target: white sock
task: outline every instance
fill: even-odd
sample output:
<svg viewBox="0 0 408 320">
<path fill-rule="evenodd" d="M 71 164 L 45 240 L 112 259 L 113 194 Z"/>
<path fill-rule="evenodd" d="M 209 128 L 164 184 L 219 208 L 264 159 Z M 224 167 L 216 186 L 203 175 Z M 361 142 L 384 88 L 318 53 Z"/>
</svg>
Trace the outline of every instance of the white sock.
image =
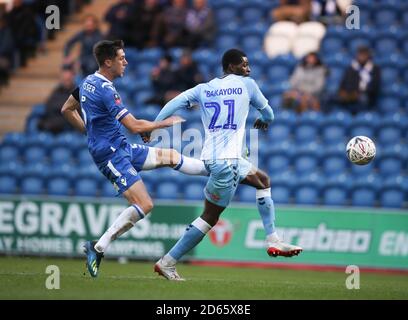
<svg viewBox="0 0 408 320">
<path fill-rule="evenodd" d="M 204 165 L 203 161 L 194 158 L 182 156 L 181 154 L 180 161 L 173 169 L 189 175 L 195 175 L 208 176 L 208 173 Z"/>
<path fill-rule="evenodd" d="M 124 233 L 134 226 L 135 223 L 145 217 L 145 214 L 141 208 L 135 204 L 134 204 L 123 211 L 116 219 L 95 245 L 95 250 L 99 252 L 105 252 L 110 243 Z"/>
</svg>

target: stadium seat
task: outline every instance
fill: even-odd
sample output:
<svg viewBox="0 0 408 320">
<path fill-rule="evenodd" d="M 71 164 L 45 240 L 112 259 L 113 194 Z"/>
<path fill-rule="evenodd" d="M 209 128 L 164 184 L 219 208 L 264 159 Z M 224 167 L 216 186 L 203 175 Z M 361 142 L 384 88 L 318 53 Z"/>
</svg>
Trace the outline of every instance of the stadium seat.
<svg viewBox="0 0 408 320">
<path fill-rule="evenodd" d="M 86 178 L 80 177 L 75 181 L 74 186 L 74 194 L 75 196 L 79 196 L 96 197 L 98 192 L 98 186 L 97 181 L 91 178 Z"/>
<path fill-rule="evenodd" d="M 204 192 L 203 192 L 205 184 L 198 182 L 191 182 L 187 184 L 186 185 L 184 189 L 183 199 L 186 200 L 203 200 L 204 198 Z"/>
<path fill-rule="evenodd" d="M 270 58 L 274 58 L 280 55 L 289 54 L 291 51 L 292 47 L 292 43 L 290 39 L 284 36 L 280 35 L 277 35 L 269 34 L 265 37 L 264 41 L 264 45 L 265 51 L 268 57 Z"/>
<path fill-rule="evenodd" d="M 72 157 L 71 150 L 66 146 L 61 146 L 51 150 L 50 158 L 51 162 L 51 163 L 56 164 L 70 163 L 72 159 Z"/>
<path fill-rule="evenodd" d="M 18 147 L 11 145 L 0 145 L 0 163 L 5 163 L 7 162 L 19 160 L 19 151 Z"/>
<path fill-rule="evenodd" d="M 345 171 L 348 167 L 348 161 L 345 155 L 345 143 L 341 143 L 337 144 L 329 145 L 325 151 L 321 161 L 324 173 L 327 175 L 338 174 Z"/>
<path fill-rule="evenodd" d="M 111 183 L 107 180 L 105 180 L 102 185 L 101 188 L 101 192 L 100 196 L 109 198 L 114 197 L 117 193 L 114 188 L 112 183 Z M 147 191 L 150 193 L 150 190 Z"/>
<path fill-rule="evenodd" d="M 285 167 L 285 171 L 281 171 L 271 176 L 271 191 L 272 197 L 275 203 L 282 203 L 287 204 L 291 202 L 292 190 L 295 183 L 295 177 L 293 171 L 287 171 Z"/>
<path fill-rule="evenodd" d="M 255 188 L 249 186 L 243 185 L 239 185 L 238 188 L 237 193 L 239 201 L 247 203 L 250 203 L 255 204 L 256 198 L 256 192 Z"/>
<path fill-rule="evenodd" d="M 324 37 L 326 30 L 325 26 L 321 23 L 316 21 L 310 21 L 308 22 L 304 22 L 300 24 L 299 23 L 298 29 L 297 36 L 306 37 L 310 37 L 318 39 L 319 41 Z"/>
<path fill-rule="evenodd" d="M 296 128 L 295 134 L 295 138 L 298 143 L 305 143 L 310 141 L 314 141 L 317 139 L 318 129 L 319 128 L 314 125 L 315 124 L 299 123 Z"/>
<path fill-rule="evenodd" d="M 265 17 L 264 16 L 265 11 L 261 8 L 257 7 L 248 7 L 241 11 L 240 10 L 240 15 L 241 19 L 244 24 L 250 24 L 258 21 L 262 21 Z"/>
<path fill-rule="evenodd" d="M 218 8 L 215 12 L 216 19 L 219 25 L 225 22 L 227 22 L 234 21 L 237 17 L 237 13 L 235 8 L 234 7 L 226 6 L 224 7 Z"/>
<path fill-rule="evenodd" d="M 21 189 L 20 193 L 23 195 L 39 195 L 43 194 L 43 182 L 42 178 L 31 176 L 33 177 L 28 176 L 30 177 L 25 177 L 21 182 Z"/>
<path fill-rule="evenodd" d="M 54 140 L 52 135 L 49 133 L 41 132 L 37 132 L 39 133 L 32 133 L 28 135 L 26 135 L 25 140 L 25 145 L 28 147 L 40 147 L 45 149 L 49 149 Z"/>
<path fill-rule="evenodd" d="M 301 58 L 305 56 L 307 54 L 311 52 L 315 52 L 319 50 L 320 40 L 315 38 L 302 36 L 296 36 L 294 40 L 293 41 L 292 47 L 292 51 L 295 57 L 297 58 Z"/>
<path fill-rule="evenodd" d="M 1 145 L 4 146 L 11 146 L 19 148 L 21 150 L 23 150 L 27 143 L 26 142 L 27 136 L 24 134 L 26 133 L 16 132 L 9 132 L 4 135 L 3 140 Z"/>
<path fill-rule="evenodd" d="M 402 170 L 404 161 L 402 157 L 396 152 L 389 152 L 383 151 L 380 157 L 379 156 L 378 162 L 379 172 L 385 177 L 401 174 L 400 173 Z"/>
<path fill-rule="evenodd" d="M 343 50 L 344 45 L 343 40 L 341 37 L 335 36 L 327 36 L 322 40 L 321 45 L 321 49 L 319 50 L 325 54 L 331 54 L 335 52 L 339 52 Z"/>
<path fill-rule="evenodd" d="M 386 56 L 398 51 L 398 41 L 395 39 L 387 37 L 379 37 L 381 38 L 376 38 L 374 48 L 377 55 L 382 56 Z"/>
<path fill-rule="evenodd" d="M 24 159 L 26 163 L 37 163 L 42 162 L 46 160 L 46 154 L 45 149 L 39 146 L 32 146 L 34 147 L 29 147 L 25 150 L 24 155 Z"/>
<path fill-rule="evenodd" d="M 86 148 L 82 148 L 78 151 L 76 159 L 79 165 L 80 164 L 82 166 L 92 164 L 94 163 L 91 155 L 90 154 L 88 149 Z"/>
<path fill-rule="evenodd" d="M 259 48 L 259 49 L 263 47 L 263 37 L 258 35 L 247 35 L 249 36 L 242 37 L 240 42 L 241 44 L 242 49 L 243 47 L 244 52 L 249 52 L 257 48 Z"/>
<path fill-rule="evenodd" d="M 166 181 L 159 184 L 158 185 L 156 189 L 156 197 L 160 199 L 173 200 L 175 200 L 179 198 L 179 185 L 176 183 L 170 181 Z"/>
<path fill-rule="evenodd" d="M 398 13 L 395 7 L 394 7 L 390 4 L 384 3 L 382 3 L 377 5 L 373 11 L 374 22 L 377 27 L 387 27 L 394 24 L 398 23 Z"/>
<path fill-rule="evenodd" d="M 402 137 L 402 133 L 406 128 L 408 124 L 408 120 L 406 116 L 401 115 L 400 113 L 395 113 L 397 114 L 386 115 L 383 119 L 379 125 L 378 129 L 379 131 L 377 135 L 378 140 L 381 144 L 386 145 L 398 143 Z"/>
<path fill-rule="evenodd" d="M 273 63 L 274 64 L 271 64 L 267 71 L 269 81 L 275 82 L 279 82 L 288 79 L 290 75 L 290 71 L 289 68 L 283 65 L 281 65 Z"/>
<path fill-rule="evenodd" d="M 319 185 L 319 181 L 321 178 L 317 173 L 311 173 L 299 179 L 297 185 L 296 183 L 294 195 L 296 204 L 309 205 L 317 205 L 320 201 L 319 196 L 320 190 Z"/>
<path fill-rule="evenodd" d="M 333 206 L 344 206 L 348 204 L 348 194 L 349 190 L 350 178 L 347 174 L 341 173 L 343 174 L 333 175 L 329 176 L 326 181 L 323 190 L 323 204 Z"/>
<path fill-rule="evenodd" d="M 283 170 L 286 170 L 290 164 L 290 159 L 287 155 L 283 154 L 272 154 L 274 155 L 269 154 L 269 157 L 266 164 L 267 169 L 269 173 L 274 173 L 279 172 Z"/>
<path fill-rule="evenodd" d="M 232 34 L 225 34 L 217 37 L 216 42 L 216 46 L 217 50 L 221 51 L 225 51 L 231 48 L 239 46 L 238 45 L 238 39 L 236 35 Z"/>
<path fill-rule="evenodd" d="M 60 178 L 53 178 L 48 180 L 47 183 L 47 194 L 50 195 L 69 196 L 70 194 L 70 181 L 64 178 L 58 177 Z"/>
<path fill-rule="evenodd" d="M 374 174 L 369 174 L 364 176 L 358 177 L 352 181 L 351 194 L 351 205 L 355 206 L 372 207 L 376 205 L 376 198 L 378 190 L 381 185 L 381 180 Z"/>
<path fill-rule="evenodd" d="M 294 157 L 294 165 L 295 171 L 298 176 L 300 176 L 308 174 L 313 171 L 317 168 L 319 163 L 319 159 L 317 155 L 313 152 L 308 151 L 304 152 L 301 151 L 303 150 L 299 150 Z"/>
<path fill-rule="evenodd" d="M 17 178 L 10 175 L 0 175 L 0 194 L 15 194 L 17 191 L 18 186 L 17 182 L 18 180 Z"/>
<path fill-rule="evenodd" d="M 402 208 L 404 205 L 404 198 L 405 200 L 404 194 L 405 192 L 403 183 L 404 183 L 402 176 L 395 176 L 397 177 L 392 177 L 385 180 L 383 185 L 380 190 L 380 205 L 383 207 L 398 208 Z"/>
<path fill-rule="evenodd" d="M 270 35 L 285 37 L 285 38 L 292 39 L 297 35 L 298 30 L 298 26 L 296 23 L 289 21 L 281 21 L 273 23 L 269 29 L 267 34 Z"/>
</svg>

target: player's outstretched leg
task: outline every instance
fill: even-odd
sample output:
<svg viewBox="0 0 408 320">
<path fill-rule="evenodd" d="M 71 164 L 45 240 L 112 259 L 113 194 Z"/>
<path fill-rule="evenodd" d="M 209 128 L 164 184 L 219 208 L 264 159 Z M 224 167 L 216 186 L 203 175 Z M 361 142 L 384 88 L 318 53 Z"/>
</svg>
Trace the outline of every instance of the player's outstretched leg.
<svg viewBox="0 0 408 320">
<path fill-rule="evenodd" d="M 103 253 L 101 253 L 95 250 L 95 247 L 96 241 L 87 241 L 84 245 L 84 251 L 87 257 L 87 260 L 86 265 L 89 272 L 92 277 L 97 277 L 99 269 L 100 264 L 103 257 Z"/>
</svg>

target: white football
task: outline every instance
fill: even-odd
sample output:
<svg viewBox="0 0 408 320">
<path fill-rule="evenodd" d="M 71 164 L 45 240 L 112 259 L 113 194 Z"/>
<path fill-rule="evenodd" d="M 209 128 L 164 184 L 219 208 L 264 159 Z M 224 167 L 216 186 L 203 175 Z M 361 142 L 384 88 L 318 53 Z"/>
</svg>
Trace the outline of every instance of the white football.
<svg viewBox="0 0 408 320">
<path fill-rule="evenodd" d="M 370 163 L 376 155 L 376 148 L 374 142 L 369 138 L 365 136 L 354 136 L 348 143 L 346 149 L 346 153 L 349 160 L 353 163 L 359 165 L 364 165 Z"/>
</svg>

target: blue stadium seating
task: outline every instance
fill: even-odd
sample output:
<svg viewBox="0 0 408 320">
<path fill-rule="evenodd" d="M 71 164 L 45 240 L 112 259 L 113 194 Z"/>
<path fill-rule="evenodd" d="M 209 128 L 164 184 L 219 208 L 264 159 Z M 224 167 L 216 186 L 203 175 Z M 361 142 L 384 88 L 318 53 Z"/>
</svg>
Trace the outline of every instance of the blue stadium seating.
<svg viewBox="0 0 408 320">
<path fill-rule="evenodd" d="M 238 194 L 239 201 L 248 203 L 252 203 L 255 204 L 256 196 L 256 189 L 252 187 L 245 185 L 242 185 L 238 186 L 237 194 Z"/>
<path fill-rule="evenodd" d="M 11 145 L 4 145 L 0 146 L 0 163 L 4 163 L 12 161 L 15 161 L 19 159 L 19 151 L 18 147 Z"/>
<path fill-rule="evenodd" d="M 156 196 L 161 199 L 174 200 L 179 199 L 179 186 L 177 183 L 170 181 L 166 181 L 159 184 L 158 185 L 156 189 Z"/>
<path fill-rule="evenodd" d="M 96 181 L 94 179 L 85 177 L 86 178 L 80 177 L 74 183 L 74 194 L 75 196 L 79 196 L 96 197 L 98 194 L 98 185 Z"/>
<path fill-rule="evenodd" d="M 0 175 L 0 194 L 15 194 L 17 191 L 18 185 L 17 178 L 10 175 Z"/>
<path fill-rule="evenodd" d="M 43 179 L 39 177 L 29 176 L 27 176 L 22 180 L 21 185 L 21 192 L 22 194 L 35 195 L 40 195 L 44 193 L 44 188 Z"/>
<path fill-rule="evenodd" d="M 403 178 L 400 176 L 396 177 L 392 177 L 385 180 L 383 185 L 380 190 L 380 203 L 382 207 L 401 208 L 403 207 L 405 198 L 404 194 L 405 192 L 403 182 L 404 184 Z"/>
<path fill-rule="evenodd" d="M 70 163 L 72 160 L 72 154 L 70 149 L 63 145 L 51 150 L 50 157 L 50 159 L 51 163 L 56 164 Z"/>
<path fill-rule="evenodd" d="M 105 197 L 110 198 L 115 196 L 116 194 L 116 192 L 112 184 L 107 180 L 105 180 L 101 186 L 101 197 Z M 148 190 L 149 192 L 150 194 L 150 190 Z"/>
<path fill-rule="evenodd" d="M 185 200 L 203 200 L 204 198 L 204 194 L 203 190 L 205 185 L 203 183 L 193 181 L 186 184 L 183 188 L 184 189 L 183 198 Z"/>
<path fill-rule="evenodd" d="M 60 177 L 56 178 L 53 178 L 48 180 L 46 184 L 47 184 L 47 194 L 50 195 L 55 195 L 66 196 L 70 195 L 70 183 L 67 179 Z"/>
<path fill-rule="evenodd" d="M 370 174 L 365 176 L 359 177 L 354 180 L 351 189 L 351 204 L 354 206 L 372 207 L 376 205 L 376 201 L 377 195 L 378 190 L 381 185 L 381 179 L 377 176 L 373 174 Z"/>
<path fill-rule="evenodd" d="M 343 174 L 329 176 L 326 181 L 323 190 L 323 204 L 333 206 L 344 206 L 348 204 L 348 194 L 349 190 L 350 178 L 347 174 L 341 173 Z"/>
<path fill-rule="evenodd" d="M 309 205 L 317 205 L 320 201 L 319 197 L 320 189 L 320 185 L 319 179 L 321 182 L 321 176 L 316 173 L 311 173 L 299 179 L 295 189 L 294 195 L 296 204 Z"/>
</svg>

